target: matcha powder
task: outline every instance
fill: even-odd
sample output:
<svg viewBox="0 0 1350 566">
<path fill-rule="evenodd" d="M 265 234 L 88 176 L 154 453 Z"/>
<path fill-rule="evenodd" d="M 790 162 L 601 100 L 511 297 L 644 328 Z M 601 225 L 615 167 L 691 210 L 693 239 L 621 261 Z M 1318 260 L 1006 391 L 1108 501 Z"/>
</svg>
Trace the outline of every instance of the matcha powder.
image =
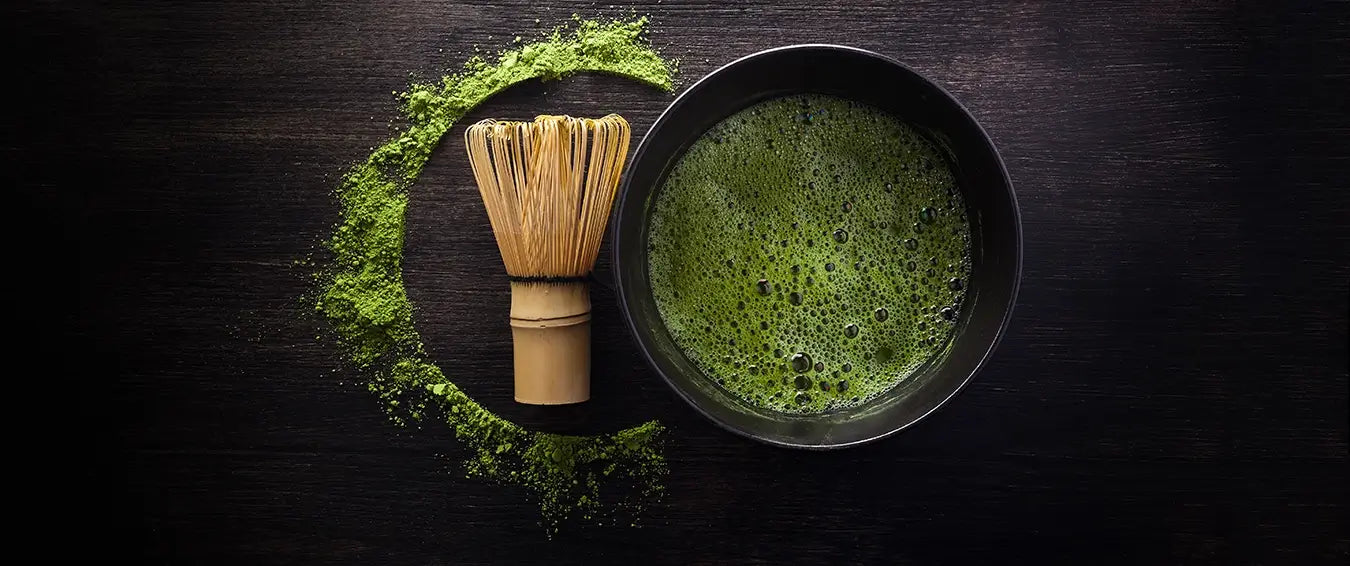
<svg viewBox="0 0 1350 566">
<path fill-rule="evenodd" d="M 337 189 L 341 218 L 327 244 L 333 255 L 332 263 L 318 274 L 317 311 L 332 324 L 348 361 L 367 375 L 369 390 L 381 399 L 394 422 L 420 421 L 435 407 L 471 452 L 466 467 L 470 476 L 527 488 L 539 501 L 545 525 L 551 532 L 563 518 L 601 519 L 622 508 L 637 513 L 645 503 L 660 496 L 666 467 L 659 444 L 662 426 L 655 421 L 605 436 L 583 437 L 531 432 L 490 412 L 461 391 L 428 357 L 413 321 L 413 308 L 404 289 L 401 267 L 408 191 L 439 141 L 457 120 L 493 95 L 528 79 L 554 80 L 577 72 L 605 72 L 643 82 L 667 91 L 672 90 L 672 69 L 642 38 L 647 18 L 606 23 L 576 19 L 573 32 L 555 31 L 548 39 L 504 52 L 494 64 L 475 57 L 462 70 L 435 83 L 415 84 L 399 96 L 408 127 L 347 172 Z"/>
</svg>

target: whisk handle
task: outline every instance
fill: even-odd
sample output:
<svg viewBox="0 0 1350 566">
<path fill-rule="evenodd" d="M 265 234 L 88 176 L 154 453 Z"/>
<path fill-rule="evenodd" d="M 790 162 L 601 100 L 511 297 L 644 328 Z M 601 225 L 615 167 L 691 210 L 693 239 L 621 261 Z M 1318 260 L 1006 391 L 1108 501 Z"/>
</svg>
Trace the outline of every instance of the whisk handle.
<svg viewBox="0 0 1350 566">
<path fill-rule="evenodd" d="M 510 322 L 513 333 L 515 394 L 516 401 L 525 404 L 548 405 L 579 403 L 590 399 L 590 331 L 591 309 L 588 283 L 584 281 L 546 282 L 513 282 Z"/>
</svg>

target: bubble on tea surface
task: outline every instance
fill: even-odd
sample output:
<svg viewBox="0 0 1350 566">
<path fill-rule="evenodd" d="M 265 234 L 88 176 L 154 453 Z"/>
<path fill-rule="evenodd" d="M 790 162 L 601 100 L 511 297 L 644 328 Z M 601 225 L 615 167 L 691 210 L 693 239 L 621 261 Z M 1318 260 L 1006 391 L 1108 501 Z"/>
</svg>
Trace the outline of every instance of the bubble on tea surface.
<svg viewBox="0 0 1350 566">
<path fill-rule="evenodd" d="M 813 364 L 811 357 L 804 352 L 798 352 L 791 357 L 790 363 L 793 370 L 799 373 L 803 373 L 809 370 Z"/>
</svg>

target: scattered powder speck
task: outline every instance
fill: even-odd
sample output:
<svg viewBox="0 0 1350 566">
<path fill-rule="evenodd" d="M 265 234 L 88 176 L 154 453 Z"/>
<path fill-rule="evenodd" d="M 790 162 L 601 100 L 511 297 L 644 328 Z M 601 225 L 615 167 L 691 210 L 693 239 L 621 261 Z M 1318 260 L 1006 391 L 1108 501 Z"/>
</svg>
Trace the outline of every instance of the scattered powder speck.
<svg viewBox="0 0 1350 566">
<path fill-rule="evenodd" d="M 327 243 L 334 259 L 318 273 L 317 311 L 331 323 L 348 361 L 366 375 L 369 390 L 380 399 L 396 423 L 421 420 L 435 407 L 455 431 L 456 437 L 472 451 L 465 466 L 469 475 L 528 489 L 538 499 L 546 526 L 552 531 L 564 517 L 601 520 L 617 510 L 640 511 L 644 503 L 660 496 L 667 465 L 660 449 L 661 425 L 655 421 L 604 436 L 569 436 L 528 431 L 488 411 L 459 389 L 429 358 L 413 322 L 413 310 L 401 278 L 407 190 L 420 173 L 435 146 L 456 121 L 497 92 L 529 79 L 553 80 L 578 72 L 604 72 L 628 78 L 670 91 L 673 69 L 643 39 L 647 18 L 601 22 L 575 18 L 571 30 L 557 29 L 547 39 L 503 52 L 493 63 L 476 56 L 459 72 L 435 82 L 415 84 L 398 96 L 408 126 L 345 174 L 337 188 L 341 217 Z"/>
</svg>

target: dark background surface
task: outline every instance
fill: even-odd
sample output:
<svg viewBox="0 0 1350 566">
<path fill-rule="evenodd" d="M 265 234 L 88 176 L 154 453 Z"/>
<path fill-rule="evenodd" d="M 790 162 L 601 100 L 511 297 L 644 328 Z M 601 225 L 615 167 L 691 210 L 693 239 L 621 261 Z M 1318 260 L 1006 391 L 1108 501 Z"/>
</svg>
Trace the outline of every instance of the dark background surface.
<svg viewBox="0 0 1350 566">
<path fill-rule="evenodd" d="M 986 369 L 946 408 L 898 437 L 841 453 L 799 453 L 757 445 L 714 428 L 677 400 L 638 357 L 608 290 L 595 295 L 595 401 L 562 417 L 512 404 L 506 291 L 497 254 L 454 128 L 411 194 L 404 275 L 433 359 L 485 405 L 541 429 L 610 430 L 655 416 L 670 426 L 668 497 L 646 515 L 644 528 L 567 526 L 550 542 L 524 493 L 462 478 L 455 465 L 462 453 L 444 425 L 401 430 L 388 423 L 307 310 L 310 268 L 293 264 L 311 255 L 337 218 L 331 190 L 344 169 L 391 133 L 394 90 L 458 65 L 478 44 L 488 51 L 579 14 L 625 13 L 630 7 L 544 2 L 237 2 L 37 2 L 7 7 L 8 89 L 20 94 L 6 114 L 5 170 L 20 200 L 7 244 L 11 320 L 23 337 L 10 343 L 10 444 L 15 552 L 45 559 L 139 557 L 172 562 L 567 563 L 581 559 L 697 563 L 1030 561 L 1343 563 L 1350 550 L 1347 516 L 1347 174 L 1350 29 L 1346 6 L 1213 2 L 990 3 L 943 1 L 898 4 L 662 2 L 631 7 L 653 18 L 653 43 L 680 62 L 685 83 L 756 49 L 801 42 L 843 42 L 894 56 L 942 83 L 968 105 L 1002 150 L 1022 204 L 1026 258 L 1021 297 L 1008 335 Z M 586 76 L 510 90 L 469 117 L 527 117 L 539 112 L 624 113 L 642 135 L 672 96 L 613 78 Z"/>
</svg>

